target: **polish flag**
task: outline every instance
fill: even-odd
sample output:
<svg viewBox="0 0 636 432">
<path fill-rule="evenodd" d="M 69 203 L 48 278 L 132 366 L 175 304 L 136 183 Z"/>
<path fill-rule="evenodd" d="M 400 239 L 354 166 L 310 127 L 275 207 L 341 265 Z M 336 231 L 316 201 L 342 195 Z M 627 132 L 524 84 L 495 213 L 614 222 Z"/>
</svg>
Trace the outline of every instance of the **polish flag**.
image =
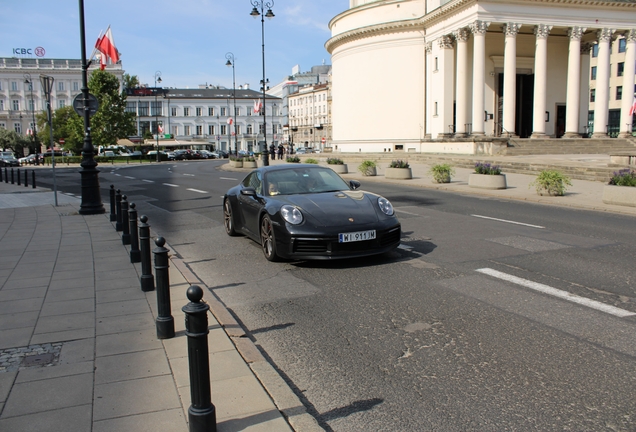
<svg viewBox="0 0 636 432">
<path fill-rule="evenodd" d="M 116 48 L 110 27 L 109 26 L 105 34 L 98 39 L 95 45 L 95 48 L 100 51 L 103 55 L 107 56 L 114 63 L 120 60 L 119 53 Z"/>
<path fill-rule="evenodd" d="M 100 65 L 100 70 L 104 70 L 106 67 L 106 57 L 104 54 L 100 53 L 99 55 Z"/>
<path fill-rule="evenodd" d="M 634 116 L 633 115 L 636 111 L 636 96 L 634 96 L 633 102 L 630 108 L 629 113 L 630 116 Z"/>
<path fill-rule="evenodd" d="M 233 120 L 230 116 L 227 120 L 227 124 L 231 125 L 233 124 Z"/>
<path fill-rule="evenodd" d="M 164 131 L 163 127 L 160 125 L 158 125 L 158 130 L 161 135 Z"/>
<path fill-rule="evenodd" d="M 261 107 L 262 109 L 262 104 L 260 100 L 260 98 L 257 102 L 255 99 L 254 104 L 254 113 L 260 113 Z"/>
</svg>

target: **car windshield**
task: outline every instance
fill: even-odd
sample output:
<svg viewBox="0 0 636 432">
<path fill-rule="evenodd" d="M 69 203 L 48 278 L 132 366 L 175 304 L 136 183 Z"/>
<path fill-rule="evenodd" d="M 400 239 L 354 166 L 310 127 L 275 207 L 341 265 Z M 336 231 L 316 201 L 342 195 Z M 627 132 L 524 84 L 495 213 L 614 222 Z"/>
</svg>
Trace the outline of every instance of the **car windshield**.
<svg viewBox="0 0 636 432">
<path fill-rule="evenodd" d="M 272 171 L 267 173 L 265 177 L 266 187 L 265 189 L 270 196 L 277 195 L 286 195 L 330 192 L 345 190 L 349 190 L 348 184 L 337 174 L 332 170 L 328 168 L 316 167 L 299 167 Z"/>
</svg>

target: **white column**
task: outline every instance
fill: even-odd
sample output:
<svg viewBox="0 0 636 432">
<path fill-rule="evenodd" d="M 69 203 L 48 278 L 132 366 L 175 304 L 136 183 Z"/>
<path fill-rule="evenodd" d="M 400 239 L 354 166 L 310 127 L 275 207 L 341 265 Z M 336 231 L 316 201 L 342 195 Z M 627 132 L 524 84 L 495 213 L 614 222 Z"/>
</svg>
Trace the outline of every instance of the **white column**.
<svg viewBox="0 0 636 432">
<path fill-rule="evenodd" d="M 485 74 L 485 36 L 489 23 L 482 21 L 475 21 L 470 25 L 470 29 L 473 34 L 473 66 L 472 89 L 473 96 L 472 119 L 472 135 L 485 135 L 485 106 L 484 102 Z"/>
<path fill-rule="evenodd" d="M 503 129 L 502 134 L 505 136 L 515 136 L 515 120 L 516 98 L 516 36 L 522 24 L 517 23 L 507 23 L 503 25 L 503 30 L 505 37 L 504 60 L 503 108 Z"/>
<path fill-rule="evenodd" d="M 467 71 L 468 56 L 467 51 L 467 43 L 469 36 L 469 32 L 467 28 L 463 28 L 453 32 L 456 42 L 456 53 L 457 57 L 456 72 L 455 110 L 455 134 L 461 136 L 466 135 L 467 132 L 466 125 L 468 117 L 468 107 L 467 80 L 468 76 Z"/>
<path fill-rule="evenodd" d="M 636 98 L 634 91 L 634 76 L 636 73 L 636 29 L 632 29 L 624 33 L 626 40 L 626 47 L 622 85 L 623 90 L 621 108 L 621 121 L 619 137 L 624 138 L 632 136 L 632 128 L 633 114 L 630 116 L 630 110 Z"/>
<path fill-rule="evenodd" d="M 439 71 L 436 74 L 435 90 L 436 98 L 433 104 L 437 103 L 438 129 L 438 138 L 443 138 L 449 136 L 452 132 L 453 121 L 454 79 L 455 66 L 454 61 L 453 39 L 451 35 L 443 35 L 438 40 Z"/>
<path fill-rule="evenodd" d="M 581 57 L 581 38 L 586 28 L 574 26 L 568 30 L 569 42 L 569 51 L 568 62 L 566 95 L 566 126 L 564 138 L 575 138 L 580 137 L 579 128 L 580 85 Z"/>
<path fill-rule="evenodd" d="M 581 63 L 579 79 L 580 83 L 579 92 L 580 97 L 579 112 L 579 131 L 585 133 L 587 138 L 589 131 L 589 126 L 590 96 L 590 91 L 591 51 L 594 44 L 590 42 L 581 42 L 580 61 Z"/>
<path fill-rule="evenodd" d="M 605 28 L 597 32 L 599 49 L 598 50 L 597 65 L 596 88 L 594 115 L 594 130 L 592 138 L 607 138 L 608 111 L 609 107 L 609 89 L 610 67 L 610 42 L 614 33 L 614 29 Z"/>
<path fill-rule="evenodd" d="M 426 42 L 425 46 L 426 54 L 426 68 L 425 72 L 426 76 L 425 100 L 426 108 L 425 131 L 425 138 L 430 140 L 431 136 L 431 132 L 432 118 L 433 113 L 432 108 L 432 102 L 433 96 L 431 92 L 431 85 L 433 65 L 432 42 Z"/>
<path fill-rule="evenodd" d="M 545 119 L 547 92 L 547 39 L 552 26 L 542 24 L 535 26 L 534 31 L 536 37 L 535 42 L 534 88 L 533 125 L 533 132 L 530 138 L 545 138 L 546 123 Z"/>
</svg>

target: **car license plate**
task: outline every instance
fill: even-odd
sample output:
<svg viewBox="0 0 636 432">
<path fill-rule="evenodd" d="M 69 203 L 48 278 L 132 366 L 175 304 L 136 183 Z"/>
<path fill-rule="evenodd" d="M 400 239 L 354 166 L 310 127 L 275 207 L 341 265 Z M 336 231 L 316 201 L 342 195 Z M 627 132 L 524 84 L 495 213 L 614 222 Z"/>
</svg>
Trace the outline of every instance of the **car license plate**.
<svg viewBox="0 0 636 432">
<path fill-rule="evenodd" d="M 339 233 L 339 243 L 362 241 L 374 239 L 376 238 L 376 230 L 370 230 L 368 231 L 364 231 L 348 233 Z"/>
</svg>

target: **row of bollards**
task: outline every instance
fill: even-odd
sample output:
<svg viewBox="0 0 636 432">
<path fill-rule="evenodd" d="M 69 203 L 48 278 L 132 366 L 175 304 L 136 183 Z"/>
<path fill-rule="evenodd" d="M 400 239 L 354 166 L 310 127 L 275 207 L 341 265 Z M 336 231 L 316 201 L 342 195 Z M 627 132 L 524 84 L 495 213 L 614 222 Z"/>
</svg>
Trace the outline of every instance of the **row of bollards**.
<svg viewBox="0 0 636 432">
<path fill-rule="evenodd" d="M 165 248 L 166 241 L 162 236 L 155 239 L 156 248 L 153 248 L 155 276 L 153 277 L 151 261 L 150 226 L 146 215 L 140 216 L 138 224 L 136 205 L 128 202 L 127 196 L 123 194 L 111 184 L 110 191 L 110 202 L 111 206 L 110 221 L 115 223 L 116 231 L 122 232 L 122 243 L 130 246 L 130 263 L 141 263 L 141 273 L 140 280 L 141 290 L 145 292 L 156 289 L 157 305 L 156 331 L 158 339 L 167 339 L 175 337 L 174 319 L 171 314 L 171 307 L 169 273 L 169 249 Z M 203 291 L 198 285 L 191 285 L 186 294 L 189 301 L 182 309 L 185 314 L 185 322 L 188 351 L 191 394 L 191 405 L 188 410 L 189 432 L 203 432 L 216 431 L 216 417 L 215 408 L 211 401 L 208 347 L 208 316 L 209 306 L 202 301 Z"/>
<path fill-rule="evenodd" d="M 10 170 L 10 175 L 6 165 L 4 168 L 4 179 L 5 183 L 9 183 L 14 184 L 16 183 L 16 175 L 14 175 L 14 170 L 12 167 Z M 25 168 L 23 171 L 24 175 L 23 176 L 24 180 L 23 182 L 25 187 L 29 187 L 28 180 L 28 172 Z M 22 185 L 22 179 L 21 181 L 22 176 L 19 167 L 17 170 L 17 185 Z M 35 189 L 36 187 L 35 174 L 35 170 L 32 170 L 32 188 Z M 3 180 L 2 170 L 0 168 L 0 182 L 4 181 Z"/>
</svg>

